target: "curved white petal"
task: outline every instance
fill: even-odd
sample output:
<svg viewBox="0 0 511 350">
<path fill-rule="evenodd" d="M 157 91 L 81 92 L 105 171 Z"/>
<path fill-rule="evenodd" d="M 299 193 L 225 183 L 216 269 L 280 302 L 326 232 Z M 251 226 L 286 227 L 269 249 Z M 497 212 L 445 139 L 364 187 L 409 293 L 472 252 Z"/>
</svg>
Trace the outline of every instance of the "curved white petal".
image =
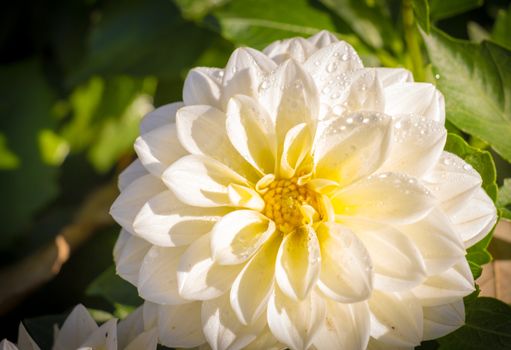
<svg viewBox="0 0 511 350">
<path fill-rule="evenodd" d="M 138 333 L 137 332 L 137 336 L 128 344 L 124 347 L 118 347 L 121 349 L 126 350 L 130 350 L 149 349 L 147 350 L 157 349 L 158 341 L 158 335 L 157 337 L 158 329 L 152 329 L 144 332 Z"/>
<path fill-rule="evenodd" d="M 65 350 L 79 348 L 82 343 L 87 340 L 90 334 L 94 333 L 99 328 L 86 309 L 83 305 L 78 304 L 67 317 L 62 326 L 56 333 L 52 350 Z"/>
<path fill-rule="evenodd" d="M 177 114 L 177 131 L 180 142 L 187 151 L 195 155 L 206 155 L 222 163 L 226 166 L 238 172 L 248 178 L 255 178 L 254 170 L 236 150 L 231 143 L 227 134 L 226 123 L 226 114 L 216 108 L 206 105 L 197 105 L 181 108 Z"/>
<path fill-rule="evenodd" d="M 117 274 L 134 285 L 137 285 L 139 277 L 139 273 L 143 259 L 151 247 L 151 244 L 142 239 L 135 236 L 124 230 L 121 230 L 119 237 L 114 247 L 113 253 Z"/>
<path fill-rule="evenodd" d="M 117 326 L 116 328 L 117 319 L 111 319 L 103 324 L 96 330 L 91 334 L 88 337 L 85 341 L 80 344 L 79 349 L 95 349 L 116 350 L 118 349 L 117 342 Z M 69 349 L 74 347 L 68 347 L 65 349 Z M 80 327 L 79 325 L 76 326 Z"/>
<path fill-rule="evenodd" d="M 317 48 L 320 49 L 331 44 L 339 42 L 339 40 L 335 35 L 328 31 L 324 30 L 323 30 L 308 38 L 307 39 L 308 43 L 309 42 Z"/>
<path fill-rule="evenodd" d="M 133 227 L 137 235 L 158 246 L 179 246 L 186 245 L 191 243 L 201 236 L 211 231 L 215 223 L 225 214 L 230 210 L 223 208 L 205 208 L 190 206 L 179 201 L 172 191 L 167 190 L 158 194 L 150 199 L 144 204 L 134 220 Z"/>
<path fill-rule="evenodd" d="M 149 329 L 157 327 L 159 309 L 159 305 L 151 302 L 145 301 L 143 305 L 142 306 L 142 317 L 143 321 L 144 329 Z"/>
<path fill-rule="evenodd" d="M 369 254 L 361 241 L 348 229 L 338 224 L 333 223 L 321 224 L 317 229 L 318 238 L 321 249 L 321 269 L 318 286 L 321 291 L 330 298 L 339 302 L 346 303 L 351 303 L 365 300 L 369 297 L 372 290 L 373 276 L 372 265 Z"/>
<path fill-rule="evenodd" d="M 118 323 L 117 328 L 118 345 L 119 349 L 124 349 L 137 335 L 145 331 L 144 325 L 143 314 L 143 306 L 140 306 L 132 312 L 125 318 Z"/>
<path fill-rule="evenodd" d="M 325 322 L 314 339 L 314 346 L 319 350 L 336 350 L 340 349 L 359 350 L 365 350 L 369 341 L 370 331 L 370 315 L 369 308 L 366 302 L 347 304 L 339 303 L 332 300 L 326 299 L 326 313 Z"/>
<path fill-rule="evenodd" d="M 413 114 L 420 115 L 443 124 L 445 120 L 445 104 L 443 96 L 432 84 L 426 83 L 404 82 L 406 83 L 394 84 L 389 86 L 384 89 L 385 113 L 393 116 L 405 114 Z"/>
<path fill-rule="evenodd" d="M 201 315 L 203 331 L 206 338 L 209 344 L 213 350 L 238 350 L 244 348 L 258 336 L 266 324 L 265 315 L 260 316 L 259 318 L 249 325 L 243 325 L 238 319 L 236 315 L 231 308 L 230 303 L 229 295 L 225 294 L 219 298 L 203 302 Z"/>
<path fill-rule="evenodd" d="M 134 181 L 121 192 L 110 208 L 110 214 L 114 219 L 118 223 L 126 230 L 134 234 L 133 222 L 143 205 L 153 196 L 165 190 L 165 186 L 161 181 L 150 174 L 141 177 Z"/>
<path fill-rule="evenodd" d="M 266 111 L 256 100 L 247 96 L 238 95 L 230 99 L 227 108 L 227 115 L 226 126 L 228 136 L 232 144 L 244 159 L 263 174 L 275 173 L 275 161 L 276 147 L 273 123 Z"/>
<path fill-rule="evenodd" d="M 22 322 L 20 322 L 18 329 L 18 334 L 17 345 L 19 349 L 20 350 L 40 350 L 40 347 L 36 344 L 27 331 Z M 9 349 L 2 348 L 0 343 L 0 349 L 5 350 Z"/>
<path fill-rule="evenodd" d="M 494 226 L 498 218 L 496 208 L 493 202 L 482 188 L 478 188 L 470 199 L 466 202 L 464 207 L 453 215 L 450 217 L 455 229 L 461 237 L 464 243 L 467 248 L 475 244 L 487 235 Z"/>
<path fill-rule="evenodd" d="M 165 346 L 174 348 L 191 348 L 203 344 L 206 340 L 203 334 L 201 324 L 201 310 L 202 302 L 193 302 L 180 305 L 158 305 L 158 320 L 157 324 L 159 336 L 159 342 Z"/>
<path fill-rule="evenodd" d="M 420 301 L 423 306 L 432 306 L 454 302 L 470 294 L 475 290 L 473 277 L 470 269 L 468 263 L 465 258 L 462 258 L 459 263 L 458 263 L 446 271 L 440 274 L 428 277 L 423 283 L 412 290 L 414 294 Z"/>
<path fill-rule="evenodd" d="M 134 147 L 140 161 L 146 169 L 159 178 L 166 168 L 178 159 L 187 154 L 186 150 L 181 145 L 177 136 L 176 124 L 171 123 L 157 128 L 138 137 L 135 142 Z"/>
<path fill-rule="evenodd" d="M 310 294 L 319 277 L 321 265 L 321 254 L 318 239 L 313 228 L 308 226 L 303 226 L 286 235 L 283 240 L 278 252 L 275 273 L 277 282 L 282 292 L 292 299 L 297 300 L 303 300 Z"/>
<path fill-rule="evenodd" d="M 419 345 L 423 337 L 423 320 L 422 307 L 416 298 L 410 292 L 396 293 L 386 293 L 374 291 L 369 302 L 371 313 L 371 336 L 380 341 L 393 346 L 392 348 L 412 346 L 413 347 Z"/>
<path fill-rule="evenodd" d="M 166 170 L 162 176 L 163 181 L 174 193 L 181 202 L 194 206 L 203 207 L 213 207 L 233 205 L 229 195 L 229 185 L 235 184 L 247 186 L 248 182 L 240 175 L 221 163 L 209 157 L 194 155 L 190 155 L 182 158 L 173 164 Z"/>
<path fill-rule="evenodd" d="M 424 340 L 428 340 L 437 339 L 454 331 L 465 324 L 465 312 L 463 300 L 461 299 L 457 301 L 449 304 L 444 304 L 436 306 L 425 307 L 423 308 L 424 320 L 424 327 L 423 336 Z"/>
<path fill-rule="evenodd" d="M 313 291 L 304 300 L 296 301 L 288 297 L 276 287 L 270 298 L 267 311 L 267 320 L 270 330 L 277 339 L 288 346 L 293 349 L 300 350 L 309 348 L 325 320 L 325 303 L 322 297 Z"/>
<path fill-rule="evenodd" d="M 281 241 L 280 236 L 274 235 L 261 248 L 245 266 L 234 282 L 230 292 L 230 299 L 232 308 L 242 324 L 250 324 L 266 310 L 267 301 L 274 287 L 274 280 L 275 262 L 277 254 Z"/>
<path fill-rule="evenodd" d="M 143 299 L 162 305 L 169 304 L 173 305 L 186 303 L 190 301 L 184 299 L 179 295 L 177 281 L 177 270 L 179 261 L 186 248 L 184 247 L 172 248 L 152 246 L 144 258 L 141 267 L 137 286 L 139 294 Z"/>
<path fill-rule="evenodd" d="M 440 158 L 446 141 L 447 132 L 442 123 L 424 117 L 413 115 L 407 115 L 400 118 L 394 123 L 394 127 L 392 140 L 393 146 L 387 160 L 383 166 L 382 171 L 398 172 L 417 177 L 421 177 L 434 167 Z"/>
<path fill-rule="evenodd" d="M 136 159 L 127 167 L 120 173 L 118 180 L 118 188 L 121 192 L 134 181 L 139 178 L 143 176 L 148 174 L 148 172 L 141 163 L 139 159 Z"/>
<path fill-rule="evenodd" d="M 293 59 L 301 63 L 303 63 L 316 49 L 310 41 L 300 37 L 299 37 L 276 41 L 271 44 L 263 50 L 265 54 L 276 62 L 276 63 L 281 64 L 289 59 Z"/>
<path fill-rule="evenodd" d="M 229 289 L 242 267 L 241 265 L 225 266 L 215 264 L 211 256 L 210 247 L 210 234 L 203 236 L 190 245 L 183 255 L 181 256 L 177 270 L 177 277 L 179 293 L 183 298 L 191 300 L 207 300 L 216 298 Z"/>
<path fill-rule="evenodd" d="M 0 350 L 18 350 L 18 347 L 13 343 L 6 339 L 2 339 L 4 340 L 0 341 Z"/>
<path fill-rule="evenodd" d="M 401 68 L 376 68 L 376 73 L 381 83 L 383 88 L 387 88 L 389 86 L 400 83 L 406 83 L 413 82 L 413 75 L 409 70 Z"/>
<path fill-rule="evenodd" d="M 389 344 L 371 337 L 366 350 L 413 350 L 417 347 L 413 346 L 397 346 L 393 344 Z"/>
<path fill-rule="evenodd" d="M 216 77 L 222 74 L 220 69 L 200 67 L 190 70 L 185 80 L 183 88 L 183 101 L 187 106 L 194 105 L 208 105 L 218 107 L 220 98 L 220 88 L 218 79 Z"/>
<path fill-rule="evenodd" d="M 325 126 L 322 135 L 318 136 L 314 150 L 314 158 L 316 170 L 316 177 L 329 179 L 338 182 L 341 186 L 345 186 L 365 176 L 372 174 L 383 164 L 387 157 L 390 149 L 392 133 L 392 121 L 390 117 L 378 113 L 367 112 L 363 113 L 353 113 L 344 118 L 336 118 Z"/>
<path fill-rule="evenodd" d="M 282 350 L 287 348 L 275 338 L 267 326 L 263 330 L 257 337 L 257 338 L 245 347 L 245 350 L 259 350 L 263 349 L 268 350 Z"/>
<path fill-rule="evenodd" d="M 289 130 L 285 136 L 281 152 L 279 175 L 284 178 L 290 178 L 294 176 L 298 169 L 302 166 L 307 166 L 307 160 L 310 159 L 310 153 L 312 146 L 311 132 L 306 123 L 302 123 L 295 126 Z"/>
<path fill-rule="evenodd" d="M 442 209 L 449 215 L 453 215 L 465 206 L 467 202 L 480 187 L 482 182 L 481 175 L 462 159 L 455 155 L 448 152 L 443 152 L 441 157 L 433 170 L 425 178 L 425 183 L 440 203 Z"/>
<path fill-rule="evenodd" d="M 236 210 L 224 216 L 214 227 L 211 233 L 211 251 L 215 262 L 222 265 L 231 265 L 243 263 L 251 257 L 259 248 L 275 231 L 275 223 L 259 212 L 248 210 Z"/>
<path fill-rule="evenodd" d="M 408 237 L 393 228 L 389 226 L 384 226 L 363 222 L 348 222 L 349 227 L 353 229 L 357 237 L 362 241 L 369 253 L 374 267 L 374 288 L 386 291 L 399 291 L 408 290 L 412 287 L 419 285 L 426 277 L 424 262 L 418 249 Z"/>
<path fill-rule="evenodd" d="M 434 203 L 434 199 L 426 188 L 415 179 L 401 174 L 393 173 L 381 173 L 360 180 L 349 186 L 338 191 L 332 195 L 332 204 L 336 214 L 352 217 L 362 217 L 377 221 L 399 224 L 405 224 L 415 222 L 426 216 L 433 207 Z"/>
<path fill-rule="evenodd" d="M 140 124 L 140 134 L 142 135 L 158 128 L 175 122 L 175 117 L 177 110 L 185 105 L 181 102 L 177 102 L 169 104 L 157 108 L 146 115 L 145 115 Z"/>
<path fill-rule="evenodd" d="M 442 211 L 434 209 L 423 219 L 413 224 L 398 227 L 399 231 L 403 233 L 411 239 L 420 252 L 424 260 L 426 271 L 429 275 L 440 273 L 449 268 L 465 256 L 466 252 L 462 241 L 457 233 L 454 229 L 452 224 Z"/>
</svg>

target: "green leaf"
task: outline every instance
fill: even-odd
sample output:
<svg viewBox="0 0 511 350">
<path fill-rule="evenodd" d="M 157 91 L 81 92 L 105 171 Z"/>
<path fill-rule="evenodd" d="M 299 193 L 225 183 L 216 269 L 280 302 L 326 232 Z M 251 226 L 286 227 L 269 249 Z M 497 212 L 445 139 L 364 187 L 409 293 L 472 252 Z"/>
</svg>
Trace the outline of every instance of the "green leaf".
<svg viewBox="0 0 511 350">
<path fill-rule="evenodd" d="M 481 6 L 483 5 L 483 0 L 429 0 L 430 8 L 430 12 L 431 18 L 435 21 L 454 16 L 456 15 Z"/>
<path fill-rule="evenodd" d="M 2 97 L 0 105 L 0 129 L 3 135 L 1 143 L 10 146 L 7 161 L 16 166 L 8 170 L 0 170 L 0 219 L 2 226 L 0 240 L 0 250 L 13 243 L 12 239 L 22 230 L 28 228 L 32 221 L 32 216 L 57 195 L 57 169 L 48 165 L 43 161 L 38 138 L 41 131 L 47 129 L 52 129 L 55 123 L 52 113 L 52 108 L 55 102 L 55 95 L 46 81 L 38 62 L 31 61 L 0 67 L 0 75 L 2 79 L 0 85 L 0 93 Z"/>
<path fill-rule="evenodd" d="M 197 19 L 202 18 L 206 14 L 213 8 L 218 7 L 227 2 L 232 0 L 174 0 L 177 6 L 181 9 L 183 17 L 191 19 Z"/>
<path fill-rule="evenodd" d="M 7 139 L 3 133 L 0 133 L 0 170 L 4 170 L 15 169 L 20 165 L 20 160 L 18 156 L 8 147 L 7 143 Z"/>
<path fill-rule="evenodd" d="M 214 29 L 219 31 L 223 37 L 239 45 L 244 45 L 261 49 L 276 40 L 296 36 L 310 36 L 324 29 L 337 33 L 337 23 L 323 6 L 315 6 L 306 0 L 236 0 L 217 10 L 213 11 L 213 17 L 207 19 L 207 23 Z M 360 45 L 359 40 L 354 36 L 344 36 L 354 46 Z"/>
<path fill-rule="evenodd" d="M 502 9 L 498 11 L 494 26 L 492 32 L 491 36 L 492 40 L 501 45 L 511 50 L 511 7 L 510 5 L 507 11 L 503 10 Z"/>
<path fill-rule="evenodd" d="M 511 178 L 507 178 L 509 179 L 505 179 L 503 184 L 500 188 L 498 192 L 497 200 L 496 204 L 499 209 L 501 214 L 501 218 L 511 221 Z"/>
<path fill-rule="evenodd" d="M 429 5 L 427 0 L 412 0 L 413 9 L 418 22 L 422 28 L 426 33 L 429 33 L 430 29 L 430 12 Z"/>
<path fill-rule="evenodd" d="M 438 340 L 440 344 L 440 350 L 478 350 L 482 349 L 501 350 L 511 349 L 511 307 L 504 303 L 496 299 L 492 298 L 481 297 L 466 305 L 466 322 L 464 326 L 452 333 Z"/>
<path fill-rule="evenodd" d="M 378 2 L 374 2 L 355 0 L 321 0 L 321 2 L 331 9 L 345 22 L 349 25 L 354 32 L 368 44 L 374 48 L 380 49 L 385 46 L 396 52 L 402 51 L 402 41 L 394 23 L 393 22 L 388 8 L 383 6 Z"/>
<path fill-rule="evenodd" d="M 482 151 L 469 145 L 464 139 L 457 135 L 449 132 L 445 148 L 446 151 L 456 154 L 472 166 L 482 176 L 482 187 L 494 202 L 497 196 L 496 173 L 495 163 L 491 155 L 488 151 Z M 468 249 L 466 257 L 475 279 L 482 274 L 482 265 L 490 262 L 492 258 L 487 249 L 492 237 L 492 231 L 486 237 Z"/>
<path fill-rule="evenodd" d="M 488 41 L 478 44 L 451 38 L 438 30 L 433 28 L 430 35 L 424 35 L 425 40 L 429 55 L 433 65 L 434 73 L 440 75 L 436 85 L 444 95 L 446 100 L 447 119 L 465 132 L 475 136 L 490 144 L 494 150 L 507 160 L 511 162 L 511 52 Z"/>
<path fill-rule="evenodd" d="M 102 297 L 114 305 L 119 305 L 122 307 L 126 307 L 135 308 L 142 304 L 142 301 L 138 295 L 137 289 L 128 282 L 124 280 L 116 274 L 114 266 L 111 266 L 95 279 L 89 286 L 86 291 L 86 294 L 92 296 L 98 296 Z"/>
</svg>

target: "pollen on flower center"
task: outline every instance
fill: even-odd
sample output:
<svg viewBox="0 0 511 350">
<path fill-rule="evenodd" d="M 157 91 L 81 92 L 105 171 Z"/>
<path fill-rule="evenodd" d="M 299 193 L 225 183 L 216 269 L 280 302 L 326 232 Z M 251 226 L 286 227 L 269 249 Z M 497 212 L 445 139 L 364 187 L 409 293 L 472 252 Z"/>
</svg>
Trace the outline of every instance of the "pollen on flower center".
<svg viewBox="0 0 511 350">
<path fill-rule="evenodd" d="M 318 220 L 321 216 L 321 202 L 317 193 L 309 189 L 304 185 L 297 185 L 297 177 L 289 179 L 283 179 L 275 180 L 269 184 L 266 191 L 263 195 L 265 206 L 263 212 L 266 216 L 274 221 L 278 229 L 283 233 L 288 233 L 300 226 L 310 224 Z"/>
</svg>

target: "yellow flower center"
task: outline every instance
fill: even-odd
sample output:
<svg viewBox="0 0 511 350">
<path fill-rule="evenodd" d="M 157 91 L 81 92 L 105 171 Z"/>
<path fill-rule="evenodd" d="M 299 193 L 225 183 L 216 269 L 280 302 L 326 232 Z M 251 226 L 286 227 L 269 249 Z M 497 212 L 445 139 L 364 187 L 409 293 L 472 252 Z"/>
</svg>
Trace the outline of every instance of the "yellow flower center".
<svg viewBox="0 0 511 350">
<path fill-rule="evenodd" d="M 298 185 L 296 176 L 290 179 L 283 179 L 275 180 L 269 184 L 263 196 L 265 204 L 263 214 L 274 221 L 278 229 L 283 233 L 288 233 L 294 230 L 298 227 L 309 224 L 318 220 L 322 215 L 322 209 L 321 200 L 318 194 L 308 188 L 304 185 Z"/>
</svg>

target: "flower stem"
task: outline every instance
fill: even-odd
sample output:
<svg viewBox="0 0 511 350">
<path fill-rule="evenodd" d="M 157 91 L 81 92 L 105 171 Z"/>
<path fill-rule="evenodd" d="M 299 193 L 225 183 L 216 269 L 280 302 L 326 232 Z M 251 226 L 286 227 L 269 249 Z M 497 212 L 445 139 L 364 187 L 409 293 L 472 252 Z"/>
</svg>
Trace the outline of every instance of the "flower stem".
<svg viewBox="0 0 511 350">
<path fill-rule="evenodd" d="M 424 72 L 424 67 L 422 55 L 417 35 L 417 30 L 415 25 L 415 21 L 413 9 L 412 0 L 403 0 L 402 9 L 403 20 L 405 40 L 409 52 L 411 57 L 412 64 L 412 68 L 414 76 L 417 81 L 424 81 L 425 77 Z"/>
</svg>

